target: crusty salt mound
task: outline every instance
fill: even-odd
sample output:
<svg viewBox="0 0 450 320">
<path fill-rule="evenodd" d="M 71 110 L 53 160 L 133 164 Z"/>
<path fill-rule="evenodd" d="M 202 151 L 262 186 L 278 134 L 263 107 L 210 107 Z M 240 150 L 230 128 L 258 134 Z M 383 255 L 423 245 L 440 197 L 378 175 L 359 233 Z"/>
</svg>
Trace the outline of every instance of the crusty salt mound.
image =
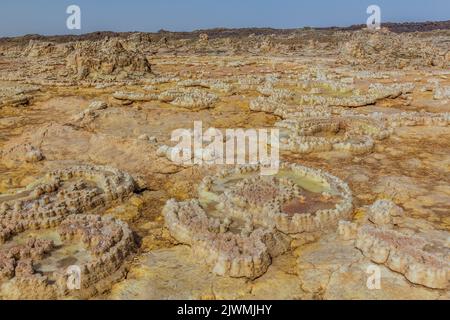
<svg viewBox="0 0 450 320">
<path fill-rule="evenodd" d="M 22 56 L 32 58 L 37 58 L 44 59 L 53 56 L 64 57 L 68 54 L 74 49 L 72 44 L 58 44 L 51 42 L 32 40 L 30 40 L 28 44 L 22 53 Z"/>
<path fill-rule="evenodd" d="M 113 78 L 121 79 L 142 76 L 151 73 L 151 68 L 150 64 L 145 56 L 139 53 L 127 51 L 118 39 L 109 39 L 107 38 L 101 41 L 88 41 L 76 43 L 74 47 L 74 51 L 67 56 L 67 68 L 79 79 L 84 79 L 88 78 L 92 79 Z"/>
<path fill-rule="evenodd" d="M 28 143 L 24 143 L 26 144 L 21 144 L 13 146 L 7 150 L 4 151 L 0 151 L 0 157 L 6 164 L 6 161 L 23 162 L 33 163 L 38 162 L 44 159 L 44 156 L 42 152 L 39 148 Z"/>
<path fill-rule="evenodd" d="M 389 136 L 391 132 L 384 124 L 373 119 L 362 117 L 348 117 L 339 117 L 317 118 L 299 120 L 293 119 L 288 119 L 277 123 L 276 125 L 287 132 L 282 132 L 282 137 L 280 140 L 280 148 L 291 152 L 304 153 L 336 150 L 341 151 L 348 151 L 356 154 L 360 154 L 368 152 L 372 150 L 374 146 L 374 140 L 381 140 Z"/>
<path fill-rule="evenodd" d="M 362 66 L 377 66 L 380 68 L 403 68 L 408 67 L 413 68 L 417 68 L 433 66 L 442 67 L 448 67 L 450 63 L 450 55 L 447 50 L 442 50 L 429 41 L 425 41 L 411 34 L 399 34 L 391 32 L 386 29 L 378 31 L 363 30 L 351 33 L 348 41 L 343 41 L 340 47 L 340 61 Z"/>
<path fill-rule="evenodd" d="M 166 225 L 172 236 L 181 242 L 191 245 L 194 255 L 212 267 L 213 273 L 235 277 L 255 278 L 265 273 L 273 258 L 288 250 L 292 237 L 297 234 L 324 231 L 335 226 L 340 219 L 348 217 L 352 210 L 352 200 L 351 191 L 345 183 L 328 173 L 294 164 L 283 164 L 279 177 L 258 177 L 259 166 L 246 166 L 223 171 L 216 175 L 205 178 L 199 188 L 199 198 L 184 202 L 168 201 L 163 211 Z"/>
<path fill-rule="evenodd" d="M 174 106 L 180 107 L 193 110 L 197 110 L 211 108 L 218 99 L 218 98 L 215 94 L 206 92 L 207 91 L 194 88 L 183 88 L 179 89 L 172 89 L 156 93 L 129 92 L 117 91 L 112 94 L 114 98 L 126 104 L 129 104 L 133 102 L 160 101 L 160 102 L 169 103 Z"/>
<path fill-rule="evenodd" d="M 345 151 L 357 154 L 363 154 L 372 151 L 376 142 L 385 139 L 391 135 L 396 127 L 409 126 L 447 126 L 450 122 L 450 114 L 444 113 L 411 112 L 393 113 L 379 113 L 375 112 L 367 114 L 356 113 L 353 108 L 374 104 L 383 99 L 394 99 L 407 96 L 413 92 L 415 88 L 414 83 L 391 84 L 373 83 L 364 91 L 355 88 L 349 83 L 353 83 L 353 78 L 334 79 L 319 69 L 303 75 L 299 86 L 295 90 L 277 89 L 282 85 L 293 85 L 292 83 L 275 78 L 265 78 L 257 89 L 262 95 L 250 101 L 250 110 L 255 111 L 263 111 L 283 118 L 274 125 L 280 129 L 280 149 L 295 153 L 305 153 L 334 151 Z M 436 87 L 434 91 L 439 91 L 439 96 L 445 96 L 440 87 Z M 305 90 L 310 93 L 304 95 Z"/>
<path fill-rule="evenodd" d="M 78 166 L 50 172 L 47 176 L 24 189 L 11 194 L 0 195 L 0 297 L 10 299 L 52 299 L 72 295 L 79 297 L 88 297 L 111 283 L 112 279 L 107 280 L 120 270 L 123 263 L 134 250 L 134 238 L 127 224 L 108 216 L 102 216 L 95 214 L 107 208 L 113 203 L 125 199 L 134 189 L 134 182 L 130 176 L 113 168 L 96 166 Z M 73 292 L 68 284 L 68 267 L 75 265 L 80 272 L 80 287 Z"/>
<path fill-rule="evenodd" d="M 25 106 L 29 104 L 33 97 L 33 94 L 40 90 L 40 88 L 35 86 L 21 85 L 12 85 L 10 86 L 4 86 L 0 87 L 0 108 L 6 106 L 16 107 L 21 106 Z"/>
<path fill-rule="evenodd" d="M 447 289 L 449 284 L 450 276 L 450 266 L 449 262 L 450 256 L 448 250 L 442 246 L 437 246 L 419 236 L 406 234 L 392 230 L 381 228 L 375 228 L 371 226 L 365 226 L 359 229 L 356 243 L 356 247 L 362 250 L 363 254 L 376 263 L 384 264 L 392 270 L 403 274 L 409 281 L 426 286 L 430 288 L 443 289 Z"/>
<path fill-rule="evenodd" d="M 338 232 L 344 240 L 355 240 L 355 247 L 359 249 L 365 257 L 378 264 L 383 264 L 393 271 L 403 274 L 410 282 L 434 289 L 448 289 L 450 278 L 450 251 L 445 241 L 435 236 L 429 237 L 425 232 L 416 232 L 408 228 L 401 228 L 404 218 L 404 210 L 390 200 L 382 199 L 375 202 L 366 209 L 366 220 L 358 223 L 343 220 L 339 222 Z"/>
</svg>

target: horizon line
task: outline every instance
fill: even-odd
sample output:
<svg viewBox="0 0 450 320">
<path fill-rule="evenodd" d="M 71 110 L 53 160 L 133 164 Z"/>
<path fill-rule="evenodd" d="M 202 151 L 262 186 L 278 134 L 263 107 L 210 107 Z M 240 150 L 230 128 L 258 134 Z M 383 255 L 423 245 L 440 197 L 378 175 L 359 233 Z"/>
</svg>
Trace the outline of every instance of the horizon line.
<svg viewBox="0 0 450 320">
<path fill-rule="evenodd" d="M 78 37 L 98 33 L 112 33 L 116 34 L 135 33 L 145 33 L 149 34 L 170 33 L 178 34 L 204 32 L 216 30 L 228 30 L 232 31 L 237 30 L 247 30 L 251 29 L 260 30 L 289 31 L 299 30 L 303 29 L 322 30 L 345 29 L 356 27 L 362 27 L 366 25 L 363 22 L 358 24 L 354 24 L 343 26 L 332 25 L 328 26 L 302 26 L 289 28 L 261 27 L 254 27 L 250 26 L 242 27 L 215 27 L 203 29 L 194 29 L 190 31 L 186 30 L 173 30 L 161 29 L 157 31 L 138 31 L 140 30 L 126 31 L 99 30 L 83 33 L 77 33 L 73 32 L 71 33 L 49 34 L 28 33 L 19 35 L 9 36 L 0 36 L 0 39 L 10 39 L 34 36 L 45 37 Z M 381 28 L 384 25 L 397 25 L 420 24 L 443 23 L 450 23 L 450 19 L 448 20 L 440 20 L 404 21 L 394 22 L 390 21 L 381 23 Z M 448 30 L 450 27 L 440 29 L 434 29 L 437 30 Z"/>
</svg>

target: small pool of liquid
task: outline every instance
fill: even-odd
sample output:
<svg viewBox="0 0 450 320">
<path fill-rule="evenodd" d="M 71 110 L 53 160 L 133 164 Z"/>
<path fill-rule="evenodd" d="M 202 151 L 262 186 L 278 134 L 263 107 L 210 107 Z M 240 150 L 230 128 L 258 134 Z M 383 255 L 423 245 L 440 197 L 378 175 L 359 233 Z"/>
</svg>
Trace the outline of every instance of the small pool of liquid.
<svg viewBox="0 0 450 320">
<path fill-rule="evenodd" d="M 292 180 L 292 181 L 308 191 L 313 192 L 319 193 L 324 192 L 331 192 L 330 187 L 328 184 L 318 180 L 311 176 L 305 177 L 297 174 L 290 170 L 279 170 L 277 174 L 273 177 L 282 178 L 288 178 Z M 222 193 L 225 188 L 229 188 L 238 182 L 243 179 L 254 177 L 256 173 L 245 173 L 243 174 L 235 174 L 220 180 L 214 183 L 211 189 L 211 193 Z M 274 176 L 268 176 L 263 178 L 269 179 Z"/>
<path fill-rule="evenodd" d="M 308 191 L 314 193 L 330 192 L 332 191 L 329 184 L 321 181 L 311 176 L 306 176 L 308 177 L 301 176 L 290 170 L 280 170 L 276 176 L 276 177 L 281 178 L 287 178 L 292 180 L 296 184 Z"/>
</svg>

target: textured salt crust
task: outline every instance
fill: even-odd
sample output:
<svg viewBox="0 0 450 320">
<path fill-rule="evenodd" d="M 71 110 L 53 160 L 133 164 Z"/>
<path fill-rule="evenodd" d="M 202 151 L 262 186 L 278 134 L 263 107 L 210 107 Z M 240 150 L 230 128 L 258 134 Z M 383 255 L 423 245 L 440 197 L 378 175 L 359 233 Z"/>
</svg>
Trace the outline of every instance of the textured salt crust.
<svg viewBox="0 0 450 320">
<path fill-rule="evenodd" d="M 450 122 L 450 113 L 404 112 L 392 114 L 387 114 L 375 112 L 367 115 L 362 115 L 341 108 L 333 107 L 316 106 L 288 105 L 283 102 L 284 98 L 279 98 L 276 93 L 267 97 L 260 97 L 251 101 L 250 106 L 251 111 L 262 111 L 280 116 L 284 119 L 274 125 L 288 133 L 281 132 L 280 141 L 280 149 L 298 153 L 324 152 L 333 150 L 346 151 L 358 154 L 370 152 L 373 148 L 376 140 L 381 140 L 390 136 L 395 127 L 408 126 L 448 126 Z M 391 86 L 381 85 L 374 85 L 368 90 L 374 92 L 375 100 L 364 104 L 372 103 L 379 99 L 387 97 L 395 97 L 409 91 L 413 88 L 410 84 L 402 85 L 395 84 Z M 340 131 L 345 131 L 342 136 L 334 135 Z M 353 96 L 347 99 L 359 100 L 358 96 Z M 334 105 L 323 100 L 323 105 Z M 323 132 L 331 136 L 326 137 L 320 136 Z M 349 106 L 344 103 L 339 105 Z"/>
<path fill-rule="evenodd" d="M 15 86 L 0 87 L 0 107 L 10 106 L 15 107 L 20 106 L 24 106 L 29 104 L 33 97 L 33 94 L 41 89 L 39 87 L 23 85 L 13 85 Z"/>
<path fill-rule="evenodd" d="M 28 231 L 36 231 L 56 228 L 62 240 L 81 242 L 92 253 L 93 260 L 80 265 L 82 291 L 74 293 L 83 295 L 85 289 L 87 295 L 92 286 L 115 272 L 134 249 L 134 238 L 127 224 L 111 217 L 84 213 L 95 213 L 110 206 L 117 201 L 121 201 L 134 191 L 134 181 L 129 175 L 111 167 L 83 165 L 54 171 L 47 174 L 45 178 L 14 194 L 0 195 L 0 243 L 4 243 L 0 249 L 0 281 L 11 287 L 0 294 L 6 296 L 16 294 L 15 298 L 52 298 L 61 297 L 73 293 L 68 290 L 66 268 L 60 268 L 50 274 L 37 273 L 34 266 L 53 250 L 53 242 L 31 238 L 23 248 L 19 245 L 5 251 L 2 247 L 8 244 L 16 236 Z"/>
<path fill-rule="evenodd" d="M 413 91 L 415 87 L 415 85 L 411 83 L 393 84 L 388 85 L 380 84 L 374 84 L 370 85 L 366 93 L 361 94 L 355 90 L 351 91 L 352 95 L 348 96 L 340 97 L 326 96 L 314 94 L 301 94 L 295 93 L 286 89 L 279 89 L 275 88 L 270 84 L 266 83 L 266 86 L 258 87 L 258 91 L 264 96 L 269 97 L 280 102 L 294 98 L 299 101 L 302 105 L 322 106 L 331 107 L 337 106 L 342 107 L 359 107 L 372 104 L 381 99 L 390 98 L 392 99 Z M 341 89 L 336 86 L 333 86 L 336 92 L 341 92 Z M 253 108 L 259 108 L 256 103 Z"/>
<path fill-rule="evenodd" d="M 175 106 L 196 110 L 210 108 L 218 99 L 217 95 L 201 90 L 194 88 L 182 88 L 180 89 L 171 89 L 157 94 L 155 93 L 149 93 L 126 92 L 118 91 L 113 93 L 113 97 L 118 100 L 142 102 L 149 101 L 153 101 L 157 100 L 161 102 L 169 103 Z"/>
<path fill-rule="evenodd" d="M 0 158 L 4 159 L 8 159 L 28 162 L 31 163 L 38 162 L 44 159 L 44 156 L 41 150 L 37 147 L 28 143 L 23 144 L 15 145 L 7 149 L 0 152 Z"/>
<path fill-rule="evenodd" d="M 142 76 L 151 72 L 151 66 L 144 55 L 126 49 L 121 42 L 116 39 L 106 39 L 99 42 L 92 42 L 90 41 L 74 43 L 74 49 L 66 58 L 66 66 L 70 73 L 80 80 L 88 78 L 95 79 L 99 78 L 112 79 L 119 77 Z"/>
<path fill-rule="evenodd" d="M 284 150 L 288 150 L 292 152 L 303 153 L 326 151 L 336 150 L 343 151 L 349 151 L 355 153 L 366 153 L 372 150 L 374 145 L 374 140 L 381 140 L 387 138 L 393 131 L 383 126 L 381 122 L 366 117 L 350 116 L 348 117 L 340 117 L 318 118 L 299 120 L 289 119 L 276 123 L 277 127 L 284 128 L 289 131 L 289 135 L 287 139 L 281 140 L 280 148 Z M 342 136 L 322 137 L 314 135 L 322 133 L 335 134 L 341 131 L 345 131 Z"/>
<path fill-rule="evenodd" d="M 399 207 L 389 200 L 378 200 L 367 208 L 367 222 L 360 225 L 356 223 L 343 220 L 339 222 L 338 233 L 343 240 L 355 240 L 355 246 L 368 258 L 376 263 L 385 265 L 392 270 L 402 274 L 411 282 L 435 289 L 448 289 L 450 278 L 450 251 L 447 245 L 442 243 L 433 243 L 425 239 L 423 235 L 407 233 L 401 230 L 396 230 L 396 225 L 401 219 L 403 215 L 403 209 Z"/>
<path fill-rule="evenodd" d="M 433 245 L 419 236 L 409 236 L 396 231 L 382 228 L 377 228 L 370 226 L 363 226 L 358 231 L 356 243 L 356 247 L 360 249 L 366 257 L 377 263 L 384 264 L 392 270 L 403 274 L 411 282 L 436 289 L 447 289 L 449 284 L 450 276 L 450 256 L 447 249 L 447 254 L 440 256 L 436 254 L 427 252 L 424 247 L 433 247 Z"/>
<path fill-rule="evenodd" d="M 339 179 L 327 173 L 295 164 L 282 164 L 282 170 L 287 170 L 299 178 L 311 179 L 330 190 L 339 200 L 332 209 L 318 210 L 314 212 L 287 214 L 282 211 L 282 203 L 300 196 L 300 187 L 287 178 L 273 178 L 265 181 L 266 186 L 261 188 L 261 182 L 256 178 L 244 180 L 232 188 L 226 187 L 218 198 L 217 212 L 211 215 L 210 209 L 205 209 L 197 199 L 183 202 L 178 202 L 172 199 L 167 202 L 163 210 L 166 226 L 174 238 L 181 242 L 191 245 L 194 255 L 209 265 L 216 274 L 234 277 L 254 278 L 264 274 L 270 264 L 272 258 L 286 251 L 289 247 L 291 239 L 289 235 L 326 230 L 335 226 L 339 220 L 348 217 L 352 210 L 352 196 L 349 187 Z M 199 188 L 199 196 L 211 194 L 214 182 L 238 174 L 255 175 L 260 169 L 259 165 L 243 166 L 223 171 L 215 176 L 205 177 Z M 234 221 L 239 221 L 245 226 L 239 231 L 232 231 Z M 268 202 L 263 199 L 271 194 L 276 194 Z M 254 192 L 262 192 L 261 196 L 255 195 Z"/>
<path fill-rule="evenodd" d="M 350 33 L 343 33 L 349 38 L 341 42 L 339 49 L 339 59 L 343 62 L 364 68 L 368 66 L 382 68 L 411 68 L 415 69 L 430 66 L 434 66 L 445 67 L 448 63 L 448 52 L 439 49 L 435 43 L 425 42 L 420 38 L 408 33 L 399 34 L 383 29 L 376 32 L 369 30 L 363 30 Z"/>
</svg>

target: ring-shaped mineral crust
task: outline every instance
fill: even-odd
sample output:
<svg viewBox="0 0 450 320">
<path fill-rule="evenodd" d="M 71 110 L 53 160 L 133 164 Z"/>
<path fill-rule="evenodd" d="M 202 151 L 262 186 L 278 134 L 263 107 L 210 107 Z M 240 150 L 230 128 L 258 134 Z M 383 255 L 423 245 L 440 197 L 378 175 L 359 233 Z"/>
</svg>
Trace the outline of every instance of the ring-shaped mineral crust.
<svg viewBox="0 0 450 320">
<path fill-rule="evenodd" d="M 62 221 L 59 227 L 44 228 L 37 230 L 27 229 L 3 244 L 0 248 L 0 297 L 8 299 L 51 299 L 62 298 L 70 295 L 82 298 L 88 297 L 97 290 L 92 291 L 94 286 L 101 281 L 105 282 L 118 271 L 135 247 L 133 235 L 127 224 L 109 216 L 89 215 L 78 214 L 69 216 Z"/>
<path fill-rule="evenodd" d="M 133 252 L 134 244 L 132 233 L 127 224 L 108 216 L 101 216 L 94 214 L 131 194 L 134 189 L 133 179 L 127 174 L 113 168 L 101 166 L 76 166 L 51 172 L 43 178 L 23 189 L 11 194 L 0 195 L 0 297 L 16 299 L 21 298 L 57 298 L 72 294 L 77 296 L 88 297 L 92 292 L 94 285 L 112 275 L 120 268 L 126 258 Z M 67 268 L 75 265 L 80 273 L 80 290 L 69 291 Z"/>
<path fill-rule="evenodd" d="M 205 177 L 198 188 L 199 198 L 183 202 L 178 202 L 172 199 L 167 202 L 163 210 L 166 225 L 172 236 L 181 242 L 191 245 L 194 255 L 200 260 L 210 265 L 216 274 L 237 277 L 255 278 L 265 273 L 272 259 L 288 249 L 293 236 L 306 232 L 325 231 L 336 226 L 339 220 L 348 218 L 352 211 L 352 196 L 348 185 L 336 177 L 322 171 L 295 164 L 282 163 L 279 172 L 271 177 L 259 175 L 260 165 L 241 166 L 231 169 L 226 169 L 213 176 Z"/>
<path fill-rule="evenodd" d="M 383 122 L 368 117 L 358 116 L 349 116 L 347 117 L 333 117 L 317 118 L 299 119 L 289 118 L 279 122 L 275 125 L 282 129 L 280 135 L 280 148 L 291 152 L 302 153 L 319 152 L 335 150 L 348 151 L 355 153 L 365 153 L 371 151 L 374 145 L 374 140 L 381 140 L 387 138 L 393 131 L 384 125 Z"/>
</svg>

